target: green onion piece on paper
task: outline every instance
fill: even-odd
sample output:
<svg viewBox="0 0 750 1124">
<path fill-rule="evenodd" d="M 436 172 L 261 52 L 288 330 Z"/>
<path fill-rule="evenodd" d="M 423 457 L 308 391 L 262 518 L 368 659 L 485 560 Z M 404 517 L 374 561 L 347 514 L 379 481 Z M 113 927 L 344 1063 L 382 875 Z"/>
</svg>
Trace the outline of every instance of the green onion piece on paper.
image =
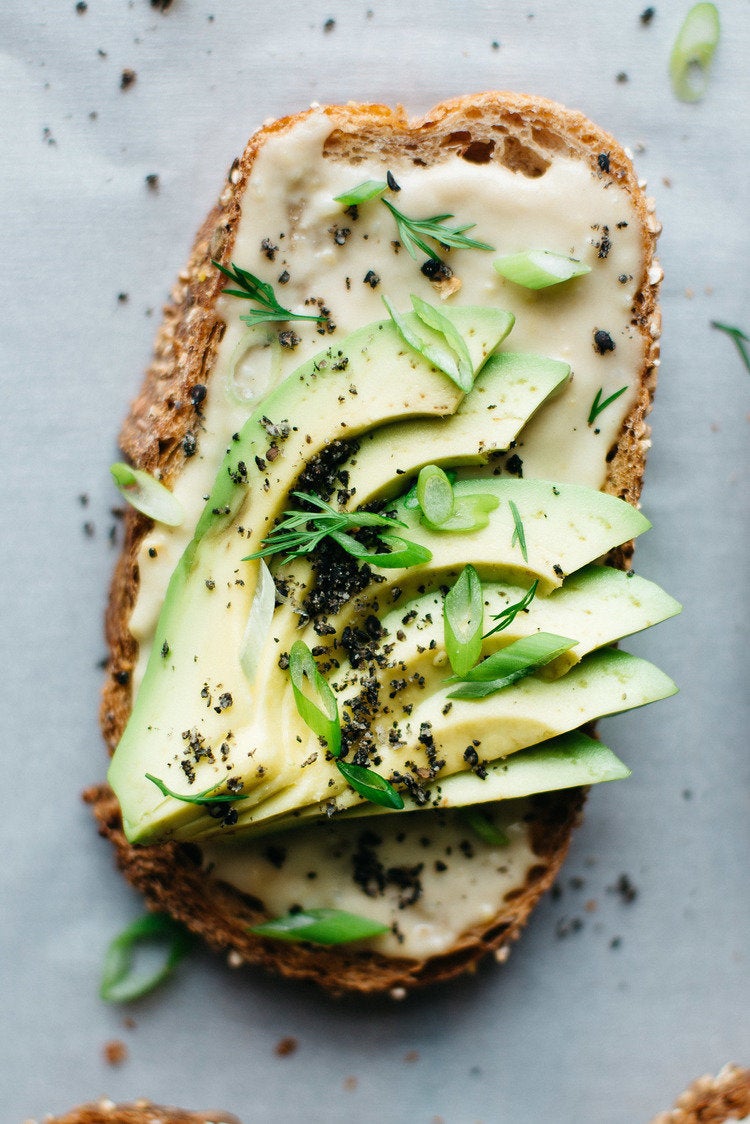
<svg viewBox="0 0 750 1124">
<path fill-rule="evenodd" d="M 485 843 L 492 846 L 507 846 L 511 843 L 508 835 L 494 824 L 486 814 L 473 807 L 466 807 L 461 810 L 461 817 L 470 829 Z"/>
<path fill-rule="evenodd" d="M 306 941 L 327 945 L 343 944 L 378 936 L 388 931 L 388 925 L 341 910 L 320 908 L 316 909 L 300 910 L 250 928 L 250 932 L 260 936 L 289 941 Z"/>
<path fill-rule="evenodd" d="M 681 101 L 696 102 L 702 99 L 707 92 L 710 66 L 720 38 L 720 23 L 718 10 L 713 3 L 698 3 L 690 9 L 679 31 L 670 56 L 669 72 L 674 93 Z"/>
<path fill-rule="evenodd" d="M 734 342 L 741 358 L 747 370 L 750 372 L 750 353 L 747 346 L 750 342 L 750 337 L 740 328 L 716 321 L 711 321 L 711 327 L 719 330 L 727 334 Z"/>
<path fill-rule="evenodd" d="M 445 598 L 444 607 L 444 630 L 446 651 L 454 674 L 462 679 L 477 662 L 481 654 L 483 619 L 483 598 L 481 582 L 473 566 L 467 565 Z"/>
<path fill-rule="evenodd" d="M 122 496 L 139 512 L 167 526 L 176 527 L 184 522 L 184 510 L 178 499 L 159 481 L 145 471 L 133 468 L 125 463 L 117 462 L 111 466 L 110 470 L 116 485 Z"/>
<path fill-rule="evenodd" d="M 538 290 L 563 283 L 591 272 L 591 268 L 580 260 L 547 250 L 529 250 L 520 253 L 504 256 L 493 263 L 496 271 L 502 276 L 516 284 L 532 290 Z"/>
<path fill-rule="evenodd" d="M 99 997 L 108 1002 L 117 1003 L 133 1001 L 150 992 L 166 980 L 193 945 L 193 938 L 184 928 L 165 915 L 157 914 L 147 914 L 134 922 L 113 939 L 106 951 Z M 158 964 L 149 970 L 138 971 L 136 965 L 139 949 L 144 952 L 147 947 L 158 950 L 160 955 Z"/>
<path fill-rule="evenodd" d="M 345 206 L 355 206 L 371 200 L 382 194 L 388 187 L 387 181 L 372 180 L 368 180 L 348 191 L 334 197 L 334 201 L 340 203 Z"/>
<path fill-rule="evenodd" d="M 446 522 L 453 513 L 455 505 L 453 489 L 451 482 L 446 473 L 436 465 L 431 464 L 426 466 L 420 471 L 416 487 L 416 492 L 419 505 L 427 520 L 434 525 L 440 525 Z"/>
<path fill-rule="evenodd" d="M 324 740 L 330 753 L 336 758 L 341 751 L 341 733 L 336 699 L 327 681 L 318 670 L 311 652 L 303 641 L 299 640 L 292 645 L 289 656 L 289 669 L 295 702 L 300 716 L 306 724 L 316 735 Z M 312 692 L 313 698 L 309 697 L 305 690 Z"/>
<path fill-rule="evenodd" d="M 404 807 L 404 800 L 398 791 L 382 776 L 370 769 L 337 758 L 336 764 L 339 770 L 350 785 L 357 793 L 372 803 L 388 808 L 399 810 Z"/>
<path fill-rule="evenodd" d="M 466 672 L 456 676 L 462 682 L 448 694 L 449 699 L 481 699 L 493 694 L 528 675 L 538 667 L 545 665 L 577 644 L 577 640 L 541 632 L 519 640 L 496 652 Z"/>
</svg>

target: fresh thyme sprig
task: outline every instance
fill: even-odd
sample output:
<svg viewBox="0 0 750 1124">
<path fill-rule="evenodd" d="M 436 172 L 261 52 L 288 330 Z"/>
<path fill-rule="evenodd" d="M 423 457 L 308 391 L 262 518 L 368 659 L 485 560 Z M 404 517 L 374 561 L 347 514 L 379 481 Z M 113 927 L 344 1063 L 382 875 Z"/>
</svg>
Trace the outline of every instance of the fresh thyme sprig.
<svg viewBox="0 0 750 1124">
<path fill-rule="evenodd" d="M 215 785 L 197 794 L 181 794 L 172 790 L 160 779 L 146 772 L 145 777 L 155 785 L 163 795 L 168 796 L 183 802 L 197 805 L 210 807 L 248 799 L 248 793 L 226 791 L 219 794 L 215 791 L 226 782 L 220 781 Z"/>
<path fill-rule="evenodd" d="M 513 518 L 514 524 L 514 530 L 511 541 L 511 548 L 518 542 L 524 561 L 528 563 L 528 557 L 524 526 L 517 507 L 514 501 L 510 500 L 509 504 Z"/>
<path fill-rule="evenodd" d="M 307 321 L 321 322 L 328 318 L 324 315 L 311 315 L 294 313 L 280 305 L 271 285 L 233 263 L 232 268 L 228 269 L 212 258 L 212 264 L 223 274 L 236 284 L 239 288 L 222 290 L 226 294 L 254 301 L 261 306 L 241 316 L 241 320 L 251 326 L 266 322 Z"/>
<path fill-rule="evenodd" d="M 628 388 L 624 386 L 602 401 L 603 388 L 600 387 L 596 394 L 592 404 L 588 418 L 588 425 L 591 426 L 601 412 L 623 394 Z"/>
<path fill-rule="evenodd" d="M 324 538 L 331 537 L 348 553 L 368 561 L 383 559 L 383 564 L 387 565 L 388 553 L 374 556 L 363 552 L 363 547 L 346 532 L 363 527 L 393 528 L 406 526 L 402 522 L 390 517 L 367 512 L 349 513 L 337 511 L 324 501 L 313 495 L 293 491 L 292 497 L 318 508 L 317 512 L 287 510 L 281 521 L 263 541 L 264 545 L 261 550 L 247 556 L 244 561 L 256 559 L 279 553 L 285 554 L 289 560 L 312 552 Z M 405 551 L 399 551 L 399 565 L 406 566 L 425 561 L 424 549 L 399 538 L 399 543 L 407 545 Z M 409 547 L 414 555 L 414 560 L 410 561 Z"/>
<path fill-rule="evenodd" d="M 449 213 L 437 215 L 422 219 L 414 219 L 405 215 L 386 199 L 380 199 L 392 214 L 396 223 L 400 241 L 412 258 L 416 259 L 418 249 L 434 260 L 439 260 L 438 253 L 423 240 L 428 237 L 444 247 L 478 249 L 490 251 L 495 248 L 488 244 L 466 236 L 465 232 L 474 228 L 477 224 L 471 223 L 456 227 L 442 225 L 455 216 Z"/>
<path fill-rule="evenodd" d="M 483 640 L 509 627 L 519 613 L 526 611 L 534 598 L 538 587 L 538 580 L 535 580 L 532 585 L 520 601 L 514 604 L 508 606 L 499 614 L 493 615 L 492 619 L 497 622 L 494 627 L 484 634 Z"/>
<path fill-rule="evenodd" d="M 732 326 L 716 321 L 711 321 L 711 326 L 714 328 L 724 332 L 734 341 L 746 369 L 750 372 L 750 353 L 747 348 L 746 344 L 750 343 L 750 337 L 746 333 L 736 326 Z"/>
</svg>

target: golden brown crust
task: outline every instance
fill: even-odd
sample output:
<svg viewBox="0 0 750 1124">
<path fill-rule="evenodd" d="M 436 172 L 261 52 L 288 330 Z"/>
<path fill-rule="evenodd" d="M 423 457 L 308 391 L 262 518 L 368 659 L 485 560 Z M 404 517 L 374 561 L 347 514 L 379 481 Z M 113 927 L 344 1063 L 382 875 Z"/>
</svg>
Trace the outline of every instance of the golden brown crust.
<svg viewBox="0 0 750 1124">
<path fill-rule="evenodd" d="M 489 93 L 442 102 L 422 118 L 409 120 L 402 109 L 356 105 L 325 108 L 334 125 L 323 154 L 355 163 L 376 152 L 384 162 L 397 155 L 425 164 L 457 158 L 478 162 L 497 161 L 526 176 L 538 176 L 561 151 L 586 161 L 597 175 L 617 181 L 628 191 L 640 218 L 643 242 L 643 272 L 632 323 L 646 343 L 639 397 L 609 455 L 606 490 L 636 504 L 640 495 L 649 433 L 646 419 L 654 392 L 658 359 L 658 269 L 653 258 L 658 226 L 640 189 L 628 157 L 615 140 L 581 115 L 544 99 L 505 93 Z M 259 919 L 257 904 L 201 875 L 187 848 L 174 844 L 145 848 L 132 848 L 122 835 L 116 801 L 106 785 L 88 792 L 102 832 L 114 842 L 119 864 L 129 881 L 143 892 L 151 908 L 168 910 L 218 949 L 233 949 L 246 962 L 258 963 L 289 976 L 314 978 L 333 991 L 393 992 L 448 978 L 472 966 L 490 950 L 500 955 L 515 940 L 539 897 L 552 883 L 562 861 L 584 799 L 579 791 L 543 798 L 538 805 L 546 829 L 537 829 L 535 844 L 541 861 L 532 885 L 484 932 L 469 932 L 449 955 L 424 962 L 393 959 L 350 950 L 321 951 L 302 946 L 264 941 L 248 935 L 244 926 Z M 257 154 L 268 137 L 292 129 L 306 113 L 270 123 L 252 138 L 243 156 L 232 165 L 224 192 L 199 231 L 189 262 L 175 286 L 156 341 L 154 359 L 121 434 L 122 449 L 135 465 L 151 471 L 159 468 L 167 482 L 184 464 L 183 439 L 199 421 L 193 388 L 205 385 L 225 326 L 213 309 L 224 283 L 209 259 L 229 260 L 238 223 L 242 194 Z M 129 678 L 138 652 L 126 626 L 138 589 L 137 549 L 150 523 L 132 510 L 126 515 L 126 542 L 113 579 L 106 625 L 111 660 L 101 705 L 101 724 L 109 750 L 113 751 L 127 720 L 130 706 Z M 613 563 L 626 566 L 633 551 L 628 544 L 614 553 Z"/>
<path fill-rule="evenodd" d="M 750 1113 L 750 1069 L 729 1064 L 716 1076 L 706 1075 L 697 1079 L 678 1097 L 673 1109 L 660 1114 L 653 1119 L 652 1124 L 723 1124 L 727 1121 L 745 1119 Z"/>
<path fill-rule="evenodd" d="M 105 1098 L 97 1102 L 82 1105 L 61 1116 L 45 1116 L 39 1124 L 242 1124 L 239 1118 L 232 1114 L 209 1111 L 189 1111 L 175 1107 L 156 1105 L 149 1101 L 141 1100 L 126 1104 L 117 1104 Z"/>
</svg>

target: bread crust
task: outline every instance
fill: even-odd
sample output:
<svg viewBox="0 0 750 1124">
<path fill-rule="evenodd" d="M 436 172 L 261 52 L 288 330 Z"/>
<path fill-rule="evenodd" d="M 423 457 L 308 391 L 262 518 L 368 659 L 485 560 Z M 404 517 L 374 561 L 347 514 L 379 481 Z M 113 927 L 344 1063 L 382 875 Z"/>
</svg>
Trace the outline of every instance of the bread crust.
<svg viewBox="0 0 750 1124">
<path fill-rule="evenodd" d="M 105 1098 L 97 1102 L 81 1105 L 60 1116 L 45 1116 L 39 1124 L 241 1124 L 240 1119 L 233 1114 L 209 1111 L 190 1111 L 174 1107 L 158 1105 L 146 1100 L 140 1100 L 125 1104 L 117 1104 Z M 26 1124 L 35 1124 L 30 1121 Z"/>
<path fill-rule="evenodd" d="M 650 1124 L 721 1124 L 733 1120 L 741 1120 L 750 1115 L 750 1069 L 728 1064 L 716 1076 L 706 1075 L 697 1079 L 678 1098 L 673 1109 L 657 1115 Z"/>
<path fill-rule="evenodd" d="M 350 160 L 376 151 L 384 160 L 406 154 L 425 163 L 461 158 L 480 162 L 493 159 L 525 175 L 538 176 L 560 152 L 583 159 L 598 176 L 611 178 L 628 192 L 641 225 L 643 270 L 632 315 L 633 328 L 643 337 L 645 354 L 638 396 L 609 455 L 605 490 L 636 505 L 641 491 L 649 433 L 646 420 L 655 391 L 660 323 L 656 299 L 661 273 L 653 256 L 659 228 L 627 156 L 616 140 L 579 113 L 542 98 L 506 93 L 491 92 L 444 101 L 422 117 L 410 120 L 402 110 L 378 105 L 330 106 L 323 110 L 334 125 L 323 154 Z M 149 907 L 171 913 L 218 950 L 232 950 L 241 961 L 258 964 L 293 978 L 312 978 L 334 992 L 402 994 L 412 988 L 450 978 L 473 966 L 490 951 L 502 960 L 542 894 L 551 886 L 567 851 L 572 830 L 579 820 L 585 794 L 580 789 L 535 800 L 534 848 L 540 860 L 522 893 L 483 930 L 466 933 L 450 954 L 423 961 L 400 959 L 345 948 L 328 949 L 259 939 L 245 930 L 261 918 L 260 905 L 201 873 L 191 846 L 172 843 L 147 847 L 131 847 L 122 833 L 117 802 L 107 785 L 91 788 L 85 795 L 94 810 L 101 831 L 115 846 L 118 864 L 128 880 L 144 894 Z M 225 327 L 214 308 L 225 281 L 210 264 L 212 258 L 229 262 L 240 215 L 240 202 L 258 152 L 269 137 L 289 132 L 312 110 L 267 124 L 250 141 L 243 155 L 233 163 L 218 201 L 199 230 L 188 264 L 178 277 L 157 336 L 153 360 L 120 435 L 122 449 L 133 464 L 152 472 L 158 468 L 167 483 L 179 473 L 186 459 L 181 444 L 196 416 L 190 390 L 207 383 Z M 138 648 L 127 627 L 138 589 L 137 551 L 151 522 L 131 509 L 125 514 L 125 543 L 113 577 L 105 625 L 110 656 L 100 715 L 105 742 L 112 753 L 127 722 L 131 703 L 130 679 Z M 612 563 L 626 568 L 632 554 L 632 543 L 613 552 Z"/>
</svg>

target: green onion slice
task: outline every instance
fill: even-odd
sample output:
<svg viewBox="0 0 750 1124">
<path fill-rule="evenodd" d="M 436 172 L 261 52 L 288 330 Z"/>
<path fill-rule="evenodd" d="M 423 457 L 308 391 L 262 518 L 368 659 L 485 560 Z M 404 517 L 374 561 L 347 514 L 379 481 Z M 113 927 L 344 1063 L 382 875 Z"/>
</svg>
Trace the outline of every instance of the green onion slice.
<svg viewBox="0 0 750 1124">
<path fill-rule="evenodd" d="M 361 204 L 376 198 L 389 188 L 387 182 L 375 180 L 368 180 L 348 191 L 334 197 L 334 201 L 340 203 L 345 206 L 351 206 Z"/>
<path fill-rule="evenodd" d="M 482 650 L 483 602 L 481 582 L 473 566 L 467 565 L 445 598 L 444 607 L 444 631 L 446 651 L 455 675 L 463 679 L 478 661 Z"/>
<path fill-rule="evenodd" d="M 487 697 L 525 677 L 538 667 L 545 665 L 577 644 L 577 640 L 542 632 L 521 639 L 496 652 L 480 663 L 457 676 L 463 681 L 447 696 L 451 699 L 478 699 Z"/>
<path fill-rule="evenodd" d="M 121 494 L 136 510 L 162 524 L 175 527 L 180 526 L 184 520 L 184 511 L 182 505 L 170 491 L 150 474 L 118 461 L 111 466 L 110 470 L 116 485 Z"/>
<path fill-rule="evenodd" d="M 112 940 L 106 952 L 100 989 L 100 997 L 107 1002 L 118 1003 L 132 1001 L 148 993 L 165 981 L 177 965 L 190 950 L 194 940 L 188 932 L 169 917 L 159 914 L 147 914 L 134 922 Z M 161 963 L 149 972 L 136 970 L 135 961 L 139 947 L 147 945 L 156 948 L 161 952 Z"/>
<path fill-rule="evenodd" d="M 289 669 L 295 702 L 300 716 L 306 724 L 316 735 L 324 740 L 331 754 L 335 757 L 339 755 L 341 747 L 341 733 L 336 699 L 330 686 L 318 670 L 311 652 L 303 641 L 299 640 L 292 645 L 289 656 Z M 317 701 L 307 695 L 305 691 L 306 683 Z"/>
<path fill-rule="evenodd" d="M 415 483 L 410 490 L 406 493 L 401 502 L 403 506 L 406 510 L 415 510 L 421 508 L 417 494 L 417 483 Z M 452 488 L 457 479 L 457 472 L 452 469 L 446 469 L 445 474 Z"/>
<path fill-rule="evenodd" d="M 388 931 L 388 925 L 345 911 L 321 908 L 304 910 L 290 913 L 286 915 L 250 928 L 250 932 L 260 936 L 289 941 L 306 941 L 328 945 L 342 944 L 378 936 Z"/>
<path fill-rule="evenodd" d="M 382 776 L 370 769 L 338 759 L 336 763 L 340 772 L 355 791 L 369 801 L 384 807 L 399 810 L 404 807 L 404 801 L 400 793 Z"/>
<path fill-rule="evenodd" d="M 453 323 L 437 308 L 416 295 L 412 294 L 411 300 L 414 311 L 419 319 L 428 327 L 441 335 L 456 358 L 459 376 L 458 385 L 467 391 L 472 388 L 474 379 L 474 369 L 468 347 L 463 337 Z"/>
<path fill-rule="evenodd" d="M 502 276 L 520 286 L 534 290 L 538 290 L 562 283 L 591 272 L 591 268 L 580 260 L 547 250 L 530 250 L 502 257 L 493 263 L 496 271 Z"/>
<path fill-rule="evenodd" d="M 489 514 L 499 506 L 499 499 L 495 496 L 483 493 L 473 493 L 455 499 L 455 506 L 453 514 L 441 524 L 434 524 L 426 516 L 422 516 L 420 520 L 430 531 L 437 532 L 468 533 L 484 529 L 489 524 Z"/>
<path fill-rule="evenodd" d="M 539 582 L 537 578 L 522 599 L 518 602 L 505 608 L 500 614 L 493 615 L 492 619 L 497 622 L 494 627 L 484 634 L 485 639 L 510 626 L 520 612 L 527 611 L 536 594 Z"/>
<path fill-rule="evenodd" d="M 181 794 L 172 790 L 160 779 L 146 772 L 145 778 L 152 782 L 161 792 L 165 796 L 171 797 L 185 803 L 206 806 L 228 803 L 247 799 L 249 794 L 238 792 L 227 791 L 220 793 L 216 793 L 216 789 L 220 787 L 225 781 L 220 781 L 215 785 L 197 794 Z"/>
<path fill-rule="evenodd" d="M 264 647 L 271 625 L 276 603 L 276 587 L 272 576 L 264 560 L 260 558 L 258 581 L 241 644 L 239 658 L 241 667 L 249 684 L 254 681 Z"/>
<path fill-rule="evenodd" d="M 507 846 L 511 843 L 508 835 L 494 824 L 487 815 L 472 806 L 462 809 L 461 816 L 465 823 L 483 842 L 492 846 Z"/>
<path fill-rule="evenodd" d="M 528 554 L 524 528 L 522 520 L 516 504 L 512 499 L 509 503 L 514 523 L 514 531 L 511 540 L 511 548 L 518 542 L 524 561 L 528 563 Z"/>
<path fill-rule="evenodd" d="M 470 360 L 467 368 L 466 361 L 468 353 L 465 343 L 452 325 L 450 336 L 438 327 L 434 329 L 443 340 L 431 341 L 422 336 L 411 327 L 404 317 L 397 312 L 387 297 L 383 295 L 383 301 L 393 322 L 404 341 L 414 350 L 455 382 L 461 390 L 468 393 L 473 386 L 474 372 Z M 447 321 L 438 310 L 433 310 L 433 319 L 437 323 L 438 319 Z M 461 341 L 463 348 L 457 351 L 452 344 L 457 336 Z M 427 320 L 417 312 L 419 319 L 426 324 Z M 419 299 L 412 297 L 413 302 Z"/>
<path fill-rule="evenodd" d="M 432 559 L 432 553 L 428 548 L 396 535 L 385 534 L 379 535 L 379 541 L 390 548 L 389 552 L 379 553 L 372 552 L 351 536 L 343 532 L 331 531 L 329 536 L 352 556 L 361 561 L 383 568 L 406 568 L 427 563 Z"/>
<path fill-rule="evenodd" d="M 719 41 L 720 31 L 719 13 L 714 3 L 698 3 L 690 9 L 677 35 L 670 58 L 669 70 L 674 93 L 681 101 L 696 102 L 702 99 L 707 90 L 710 66 Z"/>
<path fill-rule="evenodd" d="M 417 498 L 422 511 L 429 522 L 435 525 L 441 525 L 453 515 L 455 504 L 453 490 L 450 480 L 445 472 L 436 465 L 431 464 L 426 466 L 420 471 L 416 487 Z"/>
</svg>

